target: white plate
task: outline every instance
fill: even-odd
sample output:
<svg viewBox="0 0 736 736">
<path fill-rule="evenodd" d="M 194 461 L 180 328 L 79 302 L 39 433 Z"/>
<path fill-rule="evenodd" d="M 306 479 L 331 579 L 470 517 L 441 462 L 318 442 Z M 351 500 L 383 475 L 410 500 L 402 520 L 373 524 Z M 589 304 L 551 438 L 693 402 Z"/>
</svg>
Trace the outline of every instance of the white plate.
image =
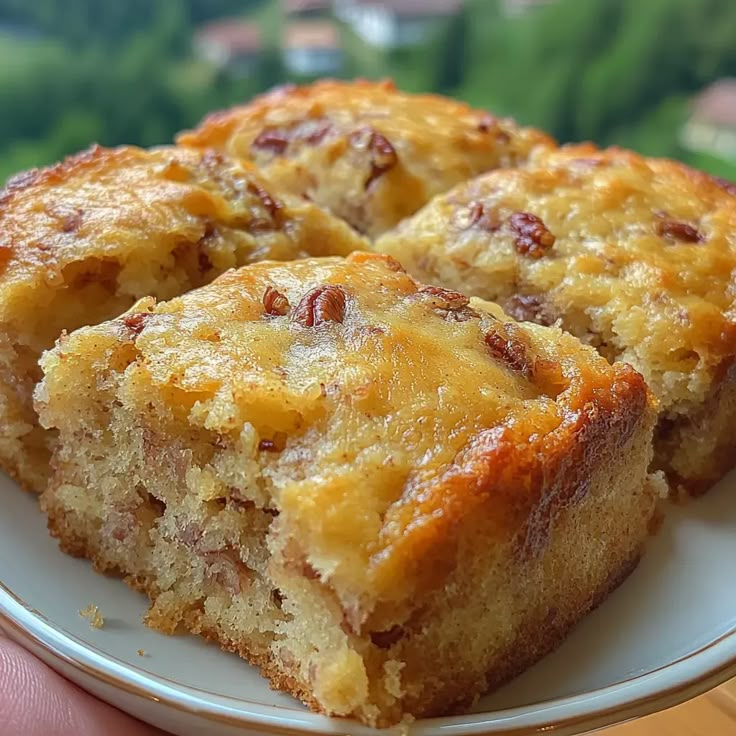
<svg viewBox="0 0 736 736">
<path fill-rule="evenodd" d="M 638 570 L 596 611 L 588 617 L 559 650 L 497 693 L 482 700 L 472 715 L 417 721 L 409 731 L 417 736 L 458 736 L 554 732 L 557 736 L 580 733 L 667 707 L 707 690 L 736 674 L 736 472 L 704 498 L 671 511 Z M 47 534 L 33 497 L 17 491 L 11 481 L 0 475 L 3 510 L 0 520 L 0 621 L 7 633 L 82 687 L 138 717 L 180 735 L 237 736 L 268 733 L 377 734 L 353 722 L 314 715 L 290 698 L 272 691 L 256 672 L 238 658 L 192 637 L 165 637 L 142 626 L 145 600 L 121 582 L 94 574 L 88 563 L 62 555 Z M 93 630 L 77 612 L 91 602 L 98 605 L 106 621 L 103 630 Z"/>
</svg>

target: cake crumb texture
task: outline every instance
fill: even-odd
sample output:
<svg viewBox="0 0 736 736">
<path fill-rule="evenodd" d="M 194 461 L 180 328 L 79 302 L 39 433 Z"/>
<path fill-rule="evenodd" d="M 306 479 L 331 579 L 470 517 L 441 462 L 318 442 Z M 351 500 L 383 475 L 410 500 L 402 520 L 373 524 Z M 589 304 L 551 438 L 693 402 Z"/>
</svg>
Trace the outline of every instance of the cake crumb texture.
<svg viewBox="0 0 736 736">
<path fill-rule="evenodd" d="M 101 613 L 99 608 L 94 604 L 90 604 L 78 612 L 80 616 L 88 620 L 91 628 L 96 629 L 101 629 L 104 625 L 104 618 Z"/>
</svg>

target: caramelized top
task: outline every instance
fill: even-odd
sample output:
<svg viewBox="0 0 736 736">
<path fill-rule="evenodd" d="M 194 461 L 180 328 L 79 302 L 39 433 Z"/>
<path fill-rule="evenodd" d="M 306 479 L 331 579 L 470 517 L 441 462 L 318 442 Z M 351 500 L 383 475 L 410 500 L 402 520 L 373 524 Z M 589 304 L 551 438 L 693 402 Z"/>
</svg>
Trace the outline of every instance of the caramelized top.
<svg viewBox="0 0 736 736">
<path fill-rule="evenodd" d="M 335 590 L 356 626 L 371 612 L 374 600 L 406 600 L 450 561 L 459 521 L 479 509 L 497 519 L 504 543 L 520 534 L 531 547 L 544 541 L 544 524 L 555 504 L 584 496 L 591 465 L 607 455 L 600 449 L 621 443 L 642 424 L 648 401 L 643 379 L 626 366 L 611 366 L 592 350 L 557 329 L 513 323 L 494 305 L 413 281 L 391 258 L 358 252 L 346 258 L 258 264 L 223 275 L 211 285 L 157 306 L 146 300 L 118 320 L 71 334 L 43 359 L 46 378 L 38 396 L 43 419 L 62 411 L 65 370 L 82 376 L 93 366 L 121 371 L 118 393 L 148 430 L 173 443 L 177 433 L 205 432 L 207 447 L 227 448 L 247 431 L 256 435 L 239 462 L 244 471 L 251 460 L 276 512 L 283 564 L 304 564 Z M 210 497 L 227 496 L 226 483 L 216 480 L 216 459 L 202 469 L 213 477 Z M 538 504 L 548 516 L 530 512 Z M 579 486 L 569 474 L 580 471 Z"/>
<path fill-rule="evenodd" d="M 15 176 L 0 194 L 0 321 L 18 333 L 26 333 L 36 349 L 48 346 L 62 329 L 109 318 L 129 307 L 135 299 L 150 294 L 166 299 L 208 281 L 229 268 L 265 258 L 285 260 L 313 255 L 345 254 L 364 243 L 343 223 L 308 203 L 277 192 L 249 166 L 215 153 L 174 147 L 145 150 L 129 147 L 110 150 L 96 146 L 53 167 Z M 74 293 L 59 304 L 54 295 L 62 295 Z"/>
<path fill-rule="evenodd" d="M 650 159 L 619 149 L 600 151 L 587 144 L 536 153 L 527 169 L 492 172 L 442 195 L 378 244 L 378 249 L 399 258 L 413 275 L 498 301 L 515 317 L 549 324 L 560 318 L 564 327 L 595 346 L 608 358 L 626 360 L 642 373 L 668 413 L 678 413 L 700 403 L 727 363 L 736 355 L 736 312 L 734 308 L 736 248 L 736 187 L 671 161 Z"/>
<path fill-rule="evenodd" d="M 467 178 L 496 167 L 517 165 L 526 159 L 533 145 L 554 143 L 546 136 L 536 130 L 519 128 L 512 120 L 497 118 L 459 102 L 434 95 L 410 95 L 397 91 L 391 83 L 360 80 L 353 82 L 323 81 L 309 86 L 280 88 L 241 107 L 211 115 L 194 131 L 180 135 L 179 142 L 189 145 L 212 147 L 255 162 L 274 181 L 327 207 L 360 231 L 374 237 L 417 210 L 434 195 Z"/>
</svg>

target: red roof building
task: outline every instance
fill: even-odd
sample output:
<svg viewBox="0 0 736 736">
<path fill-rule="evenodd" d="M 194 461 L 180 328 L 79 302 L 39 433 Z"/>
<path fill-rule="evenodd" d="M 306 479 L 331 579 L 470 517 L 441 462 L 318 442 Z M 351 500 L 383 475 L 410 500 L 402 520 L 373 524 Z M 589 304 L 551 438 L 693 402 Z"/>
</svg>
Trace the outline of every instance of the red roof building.
<svg viewBox="0 0 736 736">
<path fill-rule="evenodd" d="M 221 68 L 226 68 L 233 72 L 246 74 L 251 72 L 258 63 L 263 49 L 263 43 L 260 29 L 257 24 L 239 19 L 219 20 L 198 28 L 194 37 L 194 47 L 196 52 L 200 57 Z"/>
<path fill-rule="evenodd" d="M 724 78 L 713 83 L 694 98 L 689 119 L 682 131 L 681 139 L 684 146 L 695 151 L 702 151 L 727 160 L 736 161 L 736 78 Z"/>
<path fill-rule="evenodd" d="M 305 21 L 288 24 L 285 28 L 282 41 L 282 55 L 285 67 L 292 74 L 300 76 L 321 76 L 337 74 L 342 69 L 343 55 L 340 34 L 335 23 L 328 21 Z"/>
</svg>

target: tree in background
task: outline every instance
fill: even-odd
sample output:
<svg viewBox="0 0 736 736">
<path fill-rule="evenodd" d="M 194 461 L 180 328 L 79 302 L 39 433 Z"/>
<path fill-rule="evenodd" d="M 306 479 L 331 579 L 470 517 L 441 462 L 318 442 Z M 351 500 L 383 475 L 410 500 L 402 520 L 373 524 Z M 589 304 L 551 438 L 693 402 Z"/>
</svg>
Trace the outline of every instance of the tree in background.
<svg viewBox="0 0 736 736">
<path fill-rule="evenodd" d="M 459 12 L 449 20 L 438 42 L 439 52 L 437 56 L 438 62 L 436 76 L 433 87 L 434 90 L 443 94 L 453 94 L 463 82 L 468 64 L 466 56 L 466 51 L 470 34 L 470 14 L 467 7 L 461 6 Z"/>
<path fill-rule="evenodd" d="M 62 41 L 77 45 L 102 42 L 125 41 L 133 34 L 145 31 L 158 23 L 167 12 L 184 19 L 183 31 L 214 18 L 232 15 L 240 15 L 260 4 L 259 0 L 27 0 L 0 0 L 0 22 L 26 25 Z"/>
<path fill-rule="evenodd" d="M 470 76 L 460 93 L 480 105 L 484 96 L 498 112 L 517 116 L 521 121 L 547 129 L 562 141 L 593 140 L 602 144 L 616 143 L 631 145 L 647 153 L 692 158 L 678 145 L 677 132 L 687 116 L 687 98 L 717 78 L 736 75 L 736 2 L 724 0 L 557 0 L 522 18 L 504 20 L 498 12 L 495 25 L 471 22 Z M 475 2 L 476 15 L 481 3 Z"/>
<path fill-rule="evenodd" d="M 169 142 L 179 129 L 193 124 L 207 112 L 256 93 L 281 76 L 275 61 L 265 67 L 269 79 L 216 81 L 215 70 L 199 69 L 192 73 L 191 41 L 195 21 L 207 19 L 208 2 L 193 0 L 130 0 L 126 2 L 105 2 L 97 0 L 0 0 L 0 131 L 0 181 L 21 168 L 51 162 L 96 141 L 104 145 L 131 143 L 143 146 Z M 218 0 L 218 10 L 242 11 L 249 4 L 240 0 Z M 17 34 L 18 24 L 35 32 L 30 38 Z"/>
<path fill-rule="evenodd" d="M 367 46 L 347 29 L 343 29 L 348 76 L 394 77 L 398 85 L 412 91 L 434 90 L 462 97 L 471 103 L 549 130 L 562 141 L 590 139 L 602 144 L 616 142 L 651 154 L 677 157 L 736 179 L 736 167 L 682 150 L 676 135 L 688 116 L 688 98 L 719 77 L 736 75 L 736 0 L 555 0 L 520 17 L 506 18 L 499 0 L 467 0 L 463 11 L 416 47 L 385 51 Z M 271 0 L 0 0 L 0 182 L 13 170 L 52 161 L 95 140 L 106 145 L 125 143 L 148 145 L 170 141 L 178 130 L 192 125 L 208 111 L 243 101 L 284 79 L 278 45 L 282 15 Z M 197 26 L 214 18 L 234 15 L 247 16 L 262 23 L 266 47 L 260 70 L 245 79 L 235 78 L 194 57 L 190 43 Z"/>
</svg>

